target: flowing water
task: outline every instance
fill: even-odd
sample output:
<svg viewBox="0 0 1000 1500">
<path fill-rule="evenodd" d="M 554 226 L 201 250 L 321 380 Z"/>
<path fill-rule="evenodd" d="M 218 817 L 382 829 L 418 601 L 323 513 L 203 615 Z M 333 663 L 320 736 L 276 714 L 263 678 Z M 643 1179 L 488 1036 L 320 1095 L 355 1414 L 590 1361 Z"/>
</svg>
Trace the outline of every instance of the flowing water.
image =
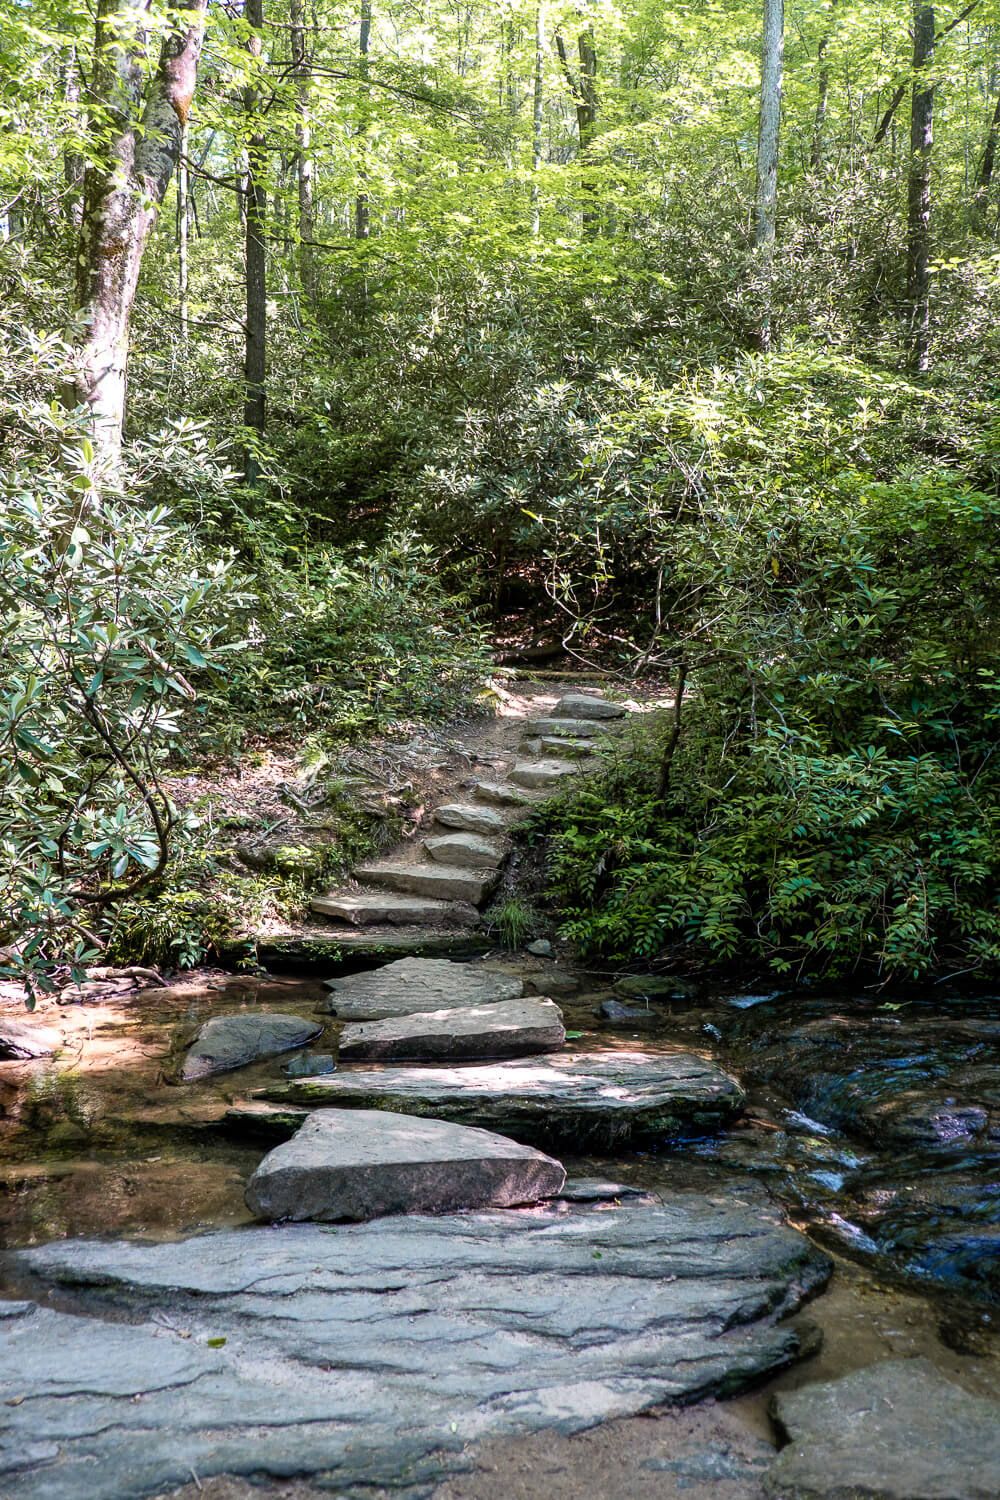
<svg viewBox="0 0 1000 1500">
<path fill-rule="evenodd" d="M 682 1187 L 717 1194 L 738 1173 L 763 1180 L 796 1224 L 834 1254 L 840 1273 L 809 1311 L 824 1333 L 824 1350 L 811 1364 L 780 1377 L 779 1384 L 834 1375 L 889 1355 L 924 1354 L 951 1378 L 979 1393 L 995 1392 L 1000 1363 L 996 1330 L 1000 1320 L 1000 1015 L 994 998 L 929 992 L 894 1001 L 866 994 L 688 993 L 622 1000 L 631 1013 L 605 1021 L 598 1011 L 612 990 L 599 976 L 581 974 L 578 993 L 559 999 L 578 1048 L 685 1046 L 711 1055 L 741 1078 L 749 1093 L 745 1118 L 724 1135 L 601 1159 L 563 1158 L 571 1175 L 610 1178 L 665 1194 Z M 180 1050 L 207 1016 L 257 1008 L 313 1016 L 322 986 L 312 978 L 252 979 L 201 973 L 172 988 L 115 997 L 93 996 L 57 1015 L 65 1045 L 54 1060 L 0 1063 L 0 1242 L 9 1248 L 80 1235 L 168 1238 L 249 1222 L 242 1187 L 264 1151 L 260 1143 L 234 1137 L 223 1122 L 228 1106 L 281 1075 L 286 1057 L 192 1084 L 172 1082 Z M 765 1432 L 764 1397 L 732 1404 L 746 1433 Z M 487 1483 L 467 1495 L 493 1493 Z"/>
</svg>

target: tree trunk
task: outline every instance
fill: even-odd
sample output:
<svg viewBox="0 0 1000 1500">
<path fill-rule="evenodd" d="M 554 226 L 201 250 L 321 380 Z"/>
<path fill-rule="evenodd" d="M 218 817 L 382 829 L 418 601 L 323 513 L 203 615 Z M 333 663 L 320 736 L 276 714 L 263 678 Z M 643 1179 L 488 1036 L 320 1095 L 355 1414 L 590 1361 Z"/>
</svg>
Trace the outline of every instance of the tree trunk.
<svg viewBox="0 0 1000 1500">
<path fill-rule="evenodd" d="M 82 223 L 83 205 L 82 190 L 85 172 L 84 157 L 75 149 L 66 149 L 63 154 L 63 172 L 66 191 L 65 208 L 67 220 L 74 230 L 79 231 Z M 75 122 L 76 108 L 80 99 L 79 65 L 75 47 L 70 46 L 64 66 L 63 95 Z"/>
<path fill-rule="evenodd" d="M 929 362 L 930 312 L 929 304 L 930 272 L 931 169 L 932 159 L 934 83 L 928 75 L 935 44 L 935 21 L 933 7 L 921 0 L 914 0 L 913 29 L 913 79 L 911 100 L 910 151 L 907 180 L 907 307 L 911 368 L 918 373 L 926 372 Z"/>
<path fill-rule="evenodd" d="M 532 165 L 533 179 L 531 189 L 532 233 L 536 237 L 540 232 L 540 197 L 538 177 L 543 157 L 543 90 L 544 80 L 543 65 L 545 38 L 545 21 L 544 0 L 536 0 L 535 31 L 535 46 L 533 76 L 532 126 Z"/>
<path fill-rule="evenodd" d="M 188 337 L 188 319 L 189 315 L 188 296 L 189 271 L 188 258 L 189 234 L 189 182 L 187 158 L 187 128 L 186 123 L 182 130 L 177 182 L 177 231 L 178 253 L 178 296 L 181 344 L 186 345 Z"/>
<path fill-rule="evenodd" d="M 316 288 L 314 246 L 315 235 L 314 186 L 310 111 L 311 69 L 307 41 L 305 0 L 291 0 L 290 7 L 292 61 L 296 83 L 296 165 L 298 212 L 298 256 L 300 281 L 306 302 L 314 302 Z"/>
<path fill-rule="evenodd" d="M 259 438 L 263 438 L 266 421 L 266 142 L 259 116 L 259 87 L 252 76 L 244 91 L 244 104 L 249 130 L 247 143 L 245 201 L 246 223 L 245 246 L 246 313 L 244 426 Z M 245 0 L 244 17 L 253 28 L 247 46 L 253 60 L 262 58 L 263 0 Z M 244 449 L 244 476 L 248 484 L 255 484 L 260 476 L 255 443 L 250 439 Z"/>
<path fill-rule="evenodd" d="M 814 172 L 821 168 L 825 155 L 825 135 L 830 79 L 830 70 L 826 55 L 830 35 L 826 34 L 820 40 L 817 50 L 817 94 L 810 154 L 810 166 Z"/>
<path fill-rule="evenodd" d="M 77 266 L 77 304 L 87 328 L 74 375 L 74 398 L 90 410 L 94 445 L 100 457 L 114 465 L 120 451 L 125 405 L 129 329 L 143 253 L 180 155 L 182 134 L 195 88 L 207 0 L 187 0 L 181 23 L 165 37 L 156 71 L 142 107 L 142 53 L 147 0 L 98 0 L 94 74 L 91 90 L 91 133 L 100 150 L 101 162 L 88 166 L 84 183 L 84 201 Z"/>
<path fill-rule="evenodd" d="M 575 70 L 570 64 L 562 33 L 557 32 L 555 38 L 556 49 L 573 98 L 578 128 L 579 157 L 585 157 L 594 139 L 598 115 L 597 68 L 597 56 L 593 30 L 589 27 L 578 36 L 579 70 Z M 585 208 L 581 217 L 585 234 L 593 232 L 597 216 L 591 208 Z M 595 190 L 595 183 L 585 181 L 584 186 L 589 194 Z"/>
<path fill-rule="evenodd" d="M 975 197 L 977 204 L 981 204 L 985 198 L 992 183 L 994 173 L 997 147 L 1000 136 L 1000 92 L 998 94 L 975 177 Z"/>
<path fill-rule="evenodd" d="M 359 76 L 363 86 L 367 85 L 372 15 L 371 0 L 361 0 L 359 36 Z M 361 187 L 357 195 L 355 206 L 355 235 L 358 240 L 366 240 L 370 234 L 370 196 L 367 190 L 367 174 L 362 161 L 360 173 Z M 367 92 L 363 96 L 362 119 L 359 129 L 360 150 L 364 154 L 367 131 Z"/>
<path fill-rule="evenodd" d="M 760 346 L 764 351 L 770 348 L 772 340 L 772 294 L 778 182 L 779 144 L 783 70 L 784 16 L 783 0 L 764 0 L 761 64 L 761 78 L 755 204 L 755 245 L 760 262 L 762 279 L 762 303 L 759 337 Z"/>
</svg>

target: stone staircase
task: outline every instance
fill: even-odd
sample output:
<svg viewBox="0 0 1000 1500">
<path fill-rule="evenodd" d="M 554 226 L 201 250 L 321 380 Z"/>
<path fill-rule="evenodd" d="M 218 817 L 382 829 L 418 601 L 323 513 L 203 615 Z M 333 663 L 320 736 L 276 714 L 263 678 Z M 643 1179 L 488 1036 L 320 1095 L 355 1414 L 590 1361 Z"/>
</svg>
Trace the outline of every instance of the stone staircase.
<svg viewBox="0 0 1000 1500">
<path fill-rule="evenodd" d="M 536 805 L 597 765 L 596 753 L 608 735 L 620 729 L 629 712 L 627 708 L 596 691 L 566 693 L 546 714 L 521 720 L 518 750 L 495 764 L 494 779 L 475 779 L 431 810 L 427 835 L 416 848 L 412 841 L 401 845 L 384 858 L 357 866 L 352 884 L 329 892 L 311 901 L 312 913 L 343 929 L 387 927 L 417 932 L 428 929 L 475 929 L 481 922 L 480 912 L 498 883 L 510 849 L 509 833 Z"/>
</svg>

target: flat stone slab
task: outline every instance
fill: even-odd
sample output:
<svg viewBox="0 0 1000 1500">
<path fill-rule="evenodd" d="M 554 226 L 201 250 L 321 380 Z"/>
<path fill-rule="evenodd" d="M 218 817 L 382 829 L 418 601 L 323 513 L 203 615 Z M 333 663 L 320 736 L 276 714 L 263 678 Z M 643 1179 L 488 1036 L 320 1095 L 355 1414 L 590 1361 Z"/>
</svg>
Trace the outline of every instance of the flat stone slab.
<svg viewBox="0 0 1000 1500">
<path fill-rule="evenodd" d="M 435 821 L 444 826 L 484 834 L 503 834 L 507 825 L 503 815 L 489 807 L 479 806 L 474 803 L 454 803 L 440 805 L 434 812 Z"/>
<path fill-rule="evenodd" d="M 531 806 L 534 800 L 525 794 L 524 790 L 509 783 L 481 781 L 476 783 L 474 795 L 478 800 L 492 805 L 518 807 Z"/>
<path fill-rule="evenodd" d="M 255 1061 L 304 1046 L 322 1033 L 323 1025 L 294 1015 L 263 1012 L 259 1013 L 241 1012 L 236 1014 L 214 1017 L 202 1026 L 182 1065 L 181 1076 L 184 1081 L 192 1081 L 239 1068 Z"/>
<path fill-rule="evenodd" d="M 457 831 L 424 840 L 424 846 L 431 858 L 444 864 L 480 869 L 496 870 L 504 859 L 504 850 L 498 843 L 477 833 L 466 831 Z"/>
<path fill-rule="evenodd" d="M 557 736 L 561 738 L 593 738 L 607 733 L 611 726 L 607 723 L 591 719 L 573 719 L 566 717 L 540 717 L 527 722 L 525 727 L 527 733 L 538 737 Z"/>
<path fill-rule="evenodd" d="M 266 1088 L 256 1096 L 277 1102 L 394 1110 L 478 1125 L 533 1143 L 613 1146 L 638 1140 L 662 1140 L 719 1128 L 741 1110 L 745 1094 L 736 1079 L 699 1055 L 677 1049 L 558 1055 L 538 1060 L 512 1061 L 462 1068 L 402 1067 L 371 1071 L 358 1070 Z"/>
<path fill-rule="evenodd" d="M 603 698 L 587 695 L 568 694 L 559 700 L 553 711 L 553 717 L 600 721 L 619 719 L 625 717 L 627 710 L 621 705 Z"/>
<path fill-rule="evenodd" d="M 514 1057 L 556 1051 L 566 1043 L 561 1010 L 549 999 L 516 999 L 479 1006 L 445 1009 L 382 1020 L 348 1024 L 341 1034 L 339 1056 L 342 1061 L 385 1061 L 402 1059 L 461 1060 Z"/>
<path fill-rule="evenodd" d="M 460 901 L 476 907 L 485 899 L 497 879 L 494 872 L 474 872 L 461 867 L 430 863 L 413 863 L 387 860 L 358 867 L 354 873 L 359 881 L 379 884 L 408 895 L 428 896 L 447 901 Z"/>
<path fill-rule="evenodd" d="M 0 1060 L 29 1060 L 50 1056 L 62 1046 L 62 1037 L 57 1031 L 31 1022 L 7 1018 L 0 1018 Z"/>
<path fill-rule="evenodd" d="M 582 738 L 559 737 L 552 735 L 546 735 L 540 739 L 540 751 L 543 756 L 566 756 L 577 759 L 588 757 L 594 754 L 595 746 L 590 740 Z"/>
<path fill-rule="evenodd" d="M 474 925 L 480 920 L 474 907 L 445 900 L 384 892 L 334 894 L 313 899 L 310 904 L 312 912 L 357 926 L 386 924 L 391 925 L 422 926 L 435 923 L 452 927 Z"/>
<path fill-rule="evenodd" d="M 1000 1493 L 1000 1404 L 974 1396 L 943 1378 L 927 1359 L 910 1359 L 881 1362 L 832 1381 L 778 1394 L 771 1405 L 775 1419 L 790 1439 L 769 1472 L 764 1486 L 770 1495 L 798 1500 L 851 1500 L 858 1495 L 870 1500 L 994 1500 Z"/>
<path fill-rule="evenodd" d="M 516 763 L 510 773 L 510 782 L 533 789 L 544 789 L 559 786 L 564 780 L 578 775 L 581 767 L 570 762 L 548 759 L 549 760 L 521 761 Z"/>
<path fill-rule="evenodd" d="M 310 1114 L 293 1138 L 271 1150 L 251 1177 L 246 1190 L 246 1204 L 257 1217 L 269 1220 L 366 1220 L 393 1214 L 443 1212 L 522 1205 L 557 1196 L 567 1179 L 562 1165 L 547 1155 L 490 1132 L 440 1121 L 374 1111 L 327 1109 Z"/>
<path fill-rule="evenodd" d="M 168 1245 L 64 1240 L 7 1259 L 11 1274 L 33 1273 L 90 1317 L 24 1303 L 0 1304 L 0 1427 L 0 1491 L 12 1500 L 134 1500 L 228 1473 L 262 1482 L 312 1478 L 347 1500 L 363 1500 L 383 1484 L 404 1500 L 418 1500 L 480 1439 L 541 1431 L 574 1432 L 665 1403 L 736 1391 L 796 1359 L 804 1335 L 775 1319 L 795 1309 L 828 1275 L 827 1261 L 783 1223 L 763 1195 L 737 1183 L 721 1199 L 678 1192 L 667 1205 L 567 1206 L 440 1218 L 400 1217 L 335 1228 L 309 1224 L 219 1232 Z"/>
<path fill-rule="evenodd" d="M 524 979 L 475 965 L 437 959 L 406 958 L 366 972 L 335 978 L 327 981 L 331 993 L 321 1007 L 340 1018 L 350 1020 L 379 1020 L 416 1013 L 485 1005 L 519 998 L 525 991 Z"/>
</svg>

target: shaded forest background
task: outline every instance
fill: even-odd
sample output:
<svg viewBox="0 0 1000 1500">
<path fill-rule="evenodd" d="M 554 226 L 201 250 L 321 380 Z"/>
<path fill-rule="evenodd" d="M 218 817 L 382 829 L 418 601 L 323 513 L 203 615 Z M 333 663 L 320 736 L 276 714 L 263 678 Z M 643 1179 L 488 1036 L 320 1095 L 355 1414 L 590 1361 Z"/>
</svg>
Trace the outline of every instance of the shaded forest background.
<svg viewBox="0 0 1000 1500">
<path fill-rule="evenodd" d="M 582 952 L 622 959 L 680 951 L 698 963 L 751 965 L 789 976 L 993 974 L 1000 959 L 997 558 L 1000 48 L 998 7 L 827 0 L 696 3 L 402 3 L 265 0 L 171 8 L 156 0 L 22 0 L 0 20 L 0 217 L 2 514 L 0 518 L 0 923 L 8 972 L 51 985 L 101 954 L 196 960 L 246 923 L 247 887 L 228 887 L 211 829 L 170 791 L 177 769 L 239 755 L 269 736 L 326 755 L 333 744 L 452 715 L 483 687 L 494 651 L 557 646 L 573 668 L 670 683 L 675 704 L 600 781 L 547 813 L 546 900 Z M 345 811 L 338 845 L 345 859 L 366 841 Z"/>
</svg>

